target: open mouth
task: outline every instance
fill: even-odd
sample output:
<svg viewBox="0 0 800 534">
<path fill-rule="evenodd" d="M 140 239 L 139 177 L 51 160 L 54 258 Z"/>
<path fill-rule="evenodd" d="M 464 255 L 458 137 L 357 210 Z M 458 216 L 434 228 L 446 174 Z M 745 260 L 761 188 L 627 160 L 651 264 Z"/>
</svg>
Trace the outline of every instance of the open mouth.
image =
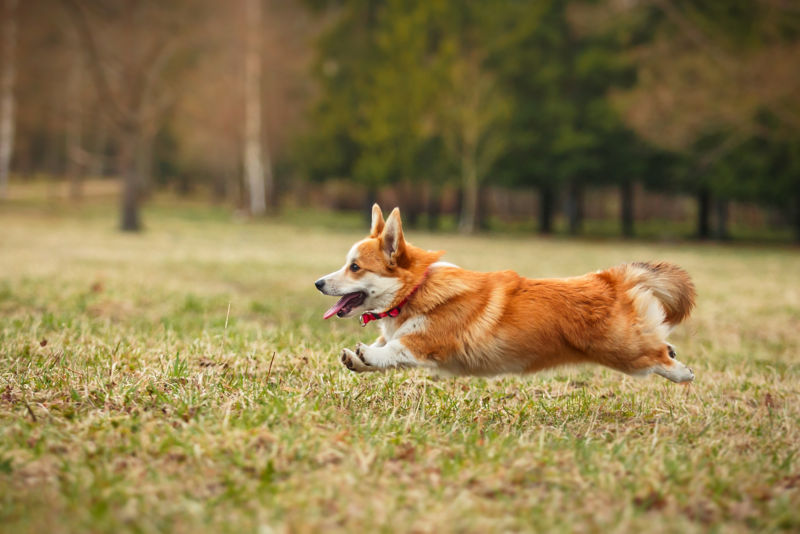
<svg viewBox="0 0 800 534">
<path fill-rule="evenodd" d="M 340 298 L 334 305 L 325 312 L 323 318 L 327 319 L 335 315 L 339 317 L 344 317 L 355 308 L 363 303 L 366 297 L 364 292 L 359 291 L 359 292 L 348 293 Z"/>
</svg>

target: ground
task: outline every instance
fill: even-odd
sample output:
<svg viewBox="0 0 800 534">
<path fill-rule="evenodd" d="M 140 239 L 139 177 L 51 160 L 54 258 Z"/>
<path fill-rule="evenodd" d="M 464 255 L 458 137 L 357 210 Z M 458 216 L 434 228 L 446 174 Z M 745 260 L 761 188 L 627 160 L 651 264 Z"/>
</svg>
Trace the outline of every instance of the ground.
<svg viewBox="0 0 800 534">
<path fill-rule="evenodd" d="M 287 532 L 336 531 L 449 532 L 538 531 L 618 532 L 795 531 L 800 530 L 800 378 L 800 252 L 795 248 L 547 239 L 527 235 L 466 237 L 406 230 L 413 244 L 448 251 L 445 259 L 476 270 L 512 269 L 531 277 L 569 276 L 632 260 L 669 260 L 684 266 L 694 277 L 700 295 L 694 317 L 672 334 L 680 359 L 693 368 L 697 381 L 686 387 L 655 376 L 637 380 L 599 367 L 565 368 L 532 376 L 491 379 L 435 377 L 419 371 L 356 375 L 338 363 L 339 349 L 377 337 L 377 327 L 360 328 L 356 320 L 320 319 L 331 301 L 314 290 L 314 279 L 339 267 L 350 244 L 363 235 L 359 218 L 297 213 L 266 221 L 235 221 L 225 210 L 153 201 L 143 215 L 147 230 L 139 236 L 116 232 L 114 207 L 90 203 L 77 210 L 52 199 L 56 206 L 20 201 L 0 205 L 0 532 Z"/>
</svg>

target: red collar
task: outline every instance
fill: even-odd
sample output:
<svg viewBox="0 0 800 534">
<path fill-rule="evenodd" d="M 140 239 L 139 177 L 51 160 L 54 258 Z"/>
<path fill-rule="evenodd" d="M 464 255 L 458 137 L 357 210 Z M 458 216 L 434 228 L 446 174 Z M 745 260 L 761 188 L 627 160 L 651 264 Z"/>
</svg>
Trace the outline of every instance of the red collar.
<svg viewBox="0 0 800 534">
<path fill-rule="evenodd" d="M 430 270 L 426 268 L 422 281 L 414 287 L 410 293 L 396 306 L 386 311 L 378 313 L 370 312 L 363 313 L 360 318 L 361 326 L 366 326 L 371 320 L 378 320 L 387 317 L 397 317 L 408 301 L 419 288 L 426 279 Z"/>
</svg>

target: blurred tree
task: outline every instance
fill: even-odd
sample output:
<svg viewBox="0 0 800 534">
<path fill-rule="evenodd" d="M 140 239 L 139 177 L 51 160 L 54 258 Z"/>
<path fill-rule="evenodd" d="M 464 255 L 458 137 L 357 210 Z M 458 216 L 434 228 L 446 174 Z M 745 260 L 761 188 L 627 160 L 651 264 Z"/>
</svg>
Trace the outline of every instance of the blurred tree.
<svg viewBox="0 0 800 534">
<path fill-rule="evenodd" d="M 82 188 L 83 176 L 87 161 L 83 147 L 83 109 L 84 100 L 81 93 L 83 88 L 84 66 L 83 55 L 79 53 L 79 43 L 75 42 L 71 48 L 73 52 L 70 62 L 68 77 L 65 84 L 66 110 L 65 138 L 67 167 L 67 175 L 70 183 L 69 196 L 75 202 L 82 197 Z M 78 36 L 73 32 L 71 37 L 73 41 L 78 41 Z"/>
<path fill-rule="evenodd" d="M 141 227 L 139 207 L 144 187 L 148 180 L 152 139 L 166 110 L 175 100 L 174 85 L 167 89 L 163 81 L 164 75 L 178 66 L 170 63 L 180 48 L 192 42 L 190 32 L 181 31 L 199 11 L 196 5 L 128 1 L 102 2 L 98 0 L 62 0 L 75 26 L 87 57 L 87 64 L 99 97 L 99 103 L 117 129 L 120 146 L 120 169 L 123 179 L 120 228 L 125 231 L 138 231 Z"/>
<path fill-rule="evenodd" d="M 455 174 L 464 192 L 460 228 L 465 231 L 473 231 L 479 218 L 478 202 L 480 185 L 499 153 L 503 143 L 502 125 L 511 111 L 483 60 L 485 45 L 481 41 L 479 13 L 488 12 L 489 5 L 468 6 L 444 0 L 428 1 L 376 1 L 352 0 L 344 3 L 338 20 L 321 40 L 316 71 L 323 91 L 311 117 L 316 127 L 302 143 L 300 153 L 307 172 L 312 178 L 321 179 L 330 176 L 351 176 L 366 187 L 370 203 L 381 185 L 399 184 L 404 197 L 404 214 L 412 226 L 422 205 L 423 183 L 428 184 L 428 224 L 435 224 L 442 187 Z"/>
<path fill-rule="evenodd" d="M 295 159 L 302 170 L 311 180 L 320 181 L 330 178 L 350 176 L 361 151 L 356 139 L 359 110 L 366 83 L 366 70 L 358 65 L 366 62 L 373 53 L 374 38 L 369 29 L 375 20 L 374 7 L 370 1 L 354 2 L 339 7 L 335 20 L 320 38 L 312 71 L 313 75 L 320 85 L 320 94 L 309 114 L 314 127 L 298 141 Z M 361 176 L 368 190 L 367 203 L 371 205 L 376 199 L 380 178 L 375 176 Z"/>
<path fill-rule="evenodd" d="M 750 186 L 746 182 L 763 181 L 782 187 L 781 196 L 800 199 L 799 177 L 786 183 L 771 176 L 735 172 L 728 162 L 741 159 L 741 152 L 761 145 L 782 146 L 800 133 L 800 73 L 796 59 L 800 53 L 800 10 L 794 3 L 772 0 L 736 0 L 720 3 L 697 0 L 657 0 L 645 3 L 625 3 L 612 0 L 605 5 L 620 17 L 644 21 L 649 29 L 647 44 L 638 47 L 635 57 L 639 68 L 638 82 L 632 90 L 618 93 L 616 99 L 628 122 L 641 137 L 684 156 L 682 187 L 698 194 L 698 235 L 703 238 L 727 235 L 727 200 L 742 197 L 743 190 L 769 202 L 765 190 Z M 760 120 L 766 114 L 774 118 L 767 123 Z M 717 228 L 712 230 L 711 219 L 717 220 Z"/>
<path fill-rule="evenodd" d="M 417 212 L 422 206 L 421 184 L 424 179 L 438 184 L 436 169 L 441 153 L 434 117 L 439 90 L 446 76 L 443 65 L 442 41 L 437 38 L 446 5 L 444 1 L 422 2 L 352 0 L 343 3 L 336 21 L 320 40 L 317 63 L 314 70 L 322 90 L 310 117 L 315 127 L 301 143 L 297 156 L 309 177 L 317 180 L 332 177 L 351 177 L 368 189 L 367 202 L 374 202 L 379 187 L 388 184 L 401 184 L 405 194 L 407 222 L 413 225 Z"/>
<path fill-rule="evenodd" d="M 215 201 L 226 200 L 249 212 L 249 205 L 244 159 L 245 148 L 244 135 L 250 113 L 245 111 L 245 52 L 248 21 L 242 0 L 234 4 L 207 2 L 204 15 L 195 17 L 190 31 L 197 36 L 196 46 L 191 49 L 197 58 L 187 69 L 170 73 L 166 81 L 173 82 L 177 75 L 182 87 L 191 88 L 182 92 L 167 117 L 169 134 L 173 139 L 174 151 L 156 150 L 156 172 L 170 172 L 179 190 L 207 186 Z M 261 106 L 260 127 L 264 150 L 268 154 L 273 172 L 272 192 L 266 192 L 266 210 L 277 204 L 281 186 L 290 186 L 294 169 L 289 163 L 289 149 L 298 133 L 308 127 L 305 115 L 311 99 L 313 84 L 308 72 L 313 50 L 312 44 L 327 17 L 316 18 L 302 5 L 290 0 L 265 0 L 260 5 L 263 14 L 259 28 L 261 77 L 257 103 Z M 173 185 L 170 177 L 162 177 L 163 186 Z M 167 157 L 172 161 L 157 161 Z"/>
<path fill-rule="evenodd" d="M 0 65 L 0 199 L 6 198 L 10 166 L 15 134 L 15 97 L 14 92 L 16 65 L 17 17 L 17 0 L 4 0 L 2 7 L 2 23 L 0 23 L 2 58 Z"/>
<path fill-rule="evenodd" d="M 708 169 L 705 181 L 713 187 L 714 199 L 706 209 L 713 211 L 716 225 L 708 231 L 716 239 L 726 239 L 730 237 L 728 225 L 728 200 L 751 201 L 755 199 L 781 209 L 792 218 L 796 239 L 800 240 L 800 162 L 800 134 L 796 132 L 777 133 L 782 120 L 767 113 L 762 113 L 758 119 L 762 129 L 737 146 L 736 150 L 726 150 Z M 722 139 L 729 139 L 721 134 Z"/>
<path fill-rule="evenodd" d="M 20 2 L 17 9 L 17 53 L 15 83 L 15 139 L 12 157 L 17 175 L 28 177 L 40 172 L 61 174 L 65 172 L 67 142 L 69 138 L 67 128 L 67 116 L 78 107 L 85 107 L 91 94 L 78 84 L 64 83 L 76 79 L 69 74 L 77 53 L 74 39 L 69 39 L 69 24 L 65 19 L 58 0 L 40 0 L 36 2 Z M 69 104 L 74 89 L 80 89 L 79 97 L 81 102 L 77 107 Z"/>
<path fill-rule="evenodd" d="M 556 193 L 563 186 L 567 192 L 566 209 L 570 233 L 578 233 L 583 216 L 583 189 L 587 183 L 621 183 L 630 194 L 633 170 L 643 165 L 629 160 L 644 156 L 642 149 L 620 145 L 631 142 L 632 136 L 610 104 L 607 95 L 612 88 L 629 85 L 634 81 L 632 68 L 622 52 L 628 37 L 620 33 L 590 31 L 575 22 L 574 3 L 554 1 L 532 3 L 509 2 L 496 18 L 490 62 L 514 97 L 514 111 L 508 150 L 500 163 L 501 174 L 508 183 L 538 186 L 540 193 L 540 230 L 545 233 L 552 232 Z M 633 198 L 629 193 L 624 203 L 629 206 Z"/>
<path fill-rule="evenodd" d="M 352 170 L 353 176 L 362 183 L 370 185 L 392 183 L 399 184 L 405 210 L 404 217 L 409 225 L 414 226 L 421 207 L 421 183 L 423 178 L 429 178 L 427 165 L 434 132 L 430 127 L 438 91 L 443 79 L 438 43 L 432 40 L 437 17 L 442 15 L 443 1 L 394 1 L 383 2 L 372 14 L 376 22 L 369 29 L 373 52 L 367 56 L 368 72 L 360 87 L 362 99 L 358 104 L 353 139 L 360 149 Z"/>
<path fill-rule="evenodd" d="M 245 8 L 246 30 L 244 98 L 245 107 L 244 122 L 244 156 L 243 161 L 249 198 L 250 213 L 257 216 L 266 213 L 267 208 L 266 197 L 273 198 L 273 177 L 271 161 L 262 126 L 262 46 L 261 34 L 263 30 L 262 11 L 262 0 L 244 0 Z"/>
<path fill-rule="evenodd" d="M 480 187 L 491 167 L 504 149 L 508 138 L 505 129 L 511 112 L 509 102 L 500 92 L 492 75 L 484 69 L 482 59 L 476 52 L 462 54 L 451 66 L 450 85 L 445 92 L 440 111 L 441 129 L 447 151 L 460 169 L 462 193 L 462 204 L 459 225 L 460 232 L 471 233 L 477 229 L 479 218 L 479 207 Z"/>
<path fill-rule="evenodd" d="M 244 74 L 245 15 L 240 2 L 234 6 L 209 0 L 166 3 L 120 0 L 77 0 L 94 38 L 101 71 L 120 107 L 127 108 L 132 93 L 143 84 L 127 74 L 125 64 L 138 62 L 142 69 L 151 69 L 142 130 L 145 143 L 136 152 L 139 196 L 146 195 L 149 185 L 187 190 L 207 184 L 236 204 L 244 206 L 243 153 L 243 127 L 245 123 Z M 15 143 L 11 158 L 20 176 L 68 177 L 70 194 L 82 191 L 80 176 L 121 175 L 125 159 L 118 114 L 112 112 L 96 88 L 97 80 L 84 35 L 78 31 L 73 10 L 64 4 L 67 0 L 41 0 L 18 3 L 17 62 L 15 98 Z M 314 19 L 303 6 L 291 0 L 263 0 L 270 17 L 262 18 L 262 62 L 270 68 L 262 77 L 260 92 L 262 133 L 269 132 L 270 152 L 288 184 L 292 169 L 286 165 L 287 149 L 294 135 L 308 123 L 302 117 L 313 88 L 307 70 L 311 55 L 311 41 L 327 18 Z M 160 34 L 169 33 L 163 57 L 156 64 L 139 61 Z M 136 46 L 126 46 L 126 35 L 136 42 Z M 0 42 L 10 34 L 2 32 Z"/>
</svg>

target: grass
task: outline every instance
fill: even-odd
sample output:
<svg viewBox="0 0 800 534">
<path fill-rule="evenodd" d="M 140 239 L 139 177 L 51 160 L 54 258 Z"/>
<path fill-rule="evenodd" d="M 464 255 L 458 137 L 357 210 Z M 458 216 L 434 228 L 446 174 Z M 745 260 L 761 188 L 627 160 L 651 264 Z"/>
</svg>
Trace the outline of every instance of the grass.
<svg viewBox="0 0 800 534">
<path fill-rule="evenodd" d="M 680 356 L 698 376 L 692 386 L 677 386 L 658 377 L 637 380 L 597 367 L 566 368 L 532 376 L 487 379 L 434 377 L 418 371 L 355 376 L 337 362 L 338 349 L 375 336 L 376 328 L 360 329 L 354 321 L 320 320 L 329 301 L 314 291 L 313 280 L 339 266 L 349 245 L 363 234 L 348 223 L 330 230 L 285 219 L 236 223 L 216 210 L 154 202 L 145 213 L 147 232 L 135 236 L 116 233 L 113 206 L 91 205 L 82 210 L 29 204 L 0 207 L 0 532 L 310 532 L 314 531 L 455 532 L 537 531 L 548 532 L 701 532 L 798 531 L 800 527 L 800 384 L 800 253 L 790 248 L 576 241 L 493 235 L 472 238 L 409 232 L 414 244 L 450 250 L 446 259 L 480 271 L 511 268 L 531 277 L 570 276 L 629 260 L 670 259 L 689 269 L 699 287 L 699 305 L 692 319 L 673 334 Z"/>
</svg>

